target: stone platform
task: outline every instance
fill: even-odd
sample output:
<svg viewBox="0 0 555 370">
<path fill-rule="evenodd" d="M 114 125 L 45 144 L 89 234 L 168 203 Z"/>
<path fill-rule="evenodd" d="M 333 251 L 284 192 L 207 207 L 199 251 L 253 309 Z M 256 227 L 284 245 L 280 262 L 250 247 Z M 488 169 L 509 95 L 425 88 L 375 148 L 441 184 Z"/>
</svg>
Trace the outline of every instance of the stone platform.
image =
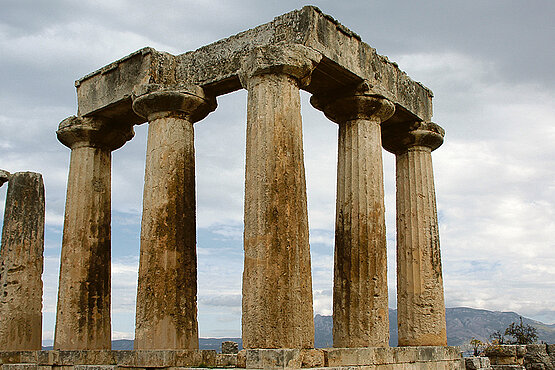
<svg viewBox="0 0 555 370">
<path fill-rule="evenodd" d="M 423 369 L 464 369 L 464 361 L 458 347 L 395 347 L 387 348 L 371 347 L 369 348 L 348 348 L 310 349 L 303 350 L 295 349 L 252 349 L 240 351 L 238 355 L 219 354 L 212 350 L 152 350 L 118 351 L 101 350 L 95 351 L 61 351 L 57 350 L 43 351 L 18 351 L 0 352 L 0 370 L 115 370 L 120 368 L 133 369 L 147 369 L 152 368 L 163 369 L 206 368 L 289 369 L 311 368 L 350 369 L 418 370 Z"/>
</svg>

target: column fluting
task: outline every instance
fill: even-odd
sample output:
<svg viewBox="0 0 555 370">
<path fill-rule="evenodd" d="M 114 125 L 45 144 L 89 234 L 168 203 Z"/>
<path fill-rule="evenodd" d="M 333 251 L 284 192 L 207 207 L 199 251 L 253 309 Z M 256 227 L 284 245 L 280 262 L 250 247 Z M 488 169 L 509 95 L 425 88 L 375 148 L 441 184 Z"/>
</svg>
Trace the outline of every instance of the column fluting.
<svg viewBox="0 0 555 370">
<path fill-rule="evenodd" d="M 388 291 L 387 284 L 387 257 L 381 137 L 380 123 L 390 117 L 394 112 L 394 105 L 386 99 L 356 91 L 334 96 L 312 96 L 311 104 L 324 112 L 326 116 L 339 125 L 335 240 L 333 306 L 333 347 L 388 347 L 389 339 Z"/>
<path fill-rule="evenodd" d="M 385 148 L 396 154 L 397 214 L 397 297 L 399 346 L 447 346 L 444 296 L 438 222 L 431 152 L 443 143 L 444 130 L 435 123 L 416 122 L 412 124 L 407 132 L 396 138 L 390 138 Z"/>
<path fill-rule="evenodd" d="M 242 335 L 244 348 L 312 348 L 314 344 L 314 331 L 311 270 L 307 204 L 299 89 L 303 81 L 307 80 L 319 57 L 316 53 L 299 46 L 284 48 L 272 47 L 255 49 L 243 66 L 242 84 L 248 91 L 246 148 L 244 256 L 242 319 Z"/>
<path fill-rule="evenodd" d="M 99 119 L 90 118 L 70 117 L 60 123 L 57 133 L 59 141 L 71 148 L 71 156 L 67 190 L 61 258 L 54 349 L 73 350 L 111 349 L 111 323 L 110 316 L 111 294 L 110 274 L 111 266 L 111 152 L 120 147 L 133 137 L 133 127 L 128 125 L 119 125 Z"/>
</svg>

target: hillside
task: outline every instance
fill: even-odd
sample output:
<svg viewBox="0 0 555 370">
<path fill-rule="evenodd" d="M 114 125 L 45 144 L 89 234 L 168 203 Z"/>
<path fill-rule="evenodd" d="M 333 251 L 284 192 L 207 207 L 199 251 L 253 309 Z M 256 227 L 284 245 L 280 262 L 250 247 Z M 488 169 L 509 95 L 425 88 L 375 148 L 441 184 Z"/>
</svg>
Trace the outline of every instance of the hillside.
<svg viewBox="0 0 555 370">
<path fill-rule="evenodd" d="M 460 345 L 467 342 L 473 337 L 483 341 L 488 340 L 490 335 L 495 331 L 504 331 L 511 323 L 519 321 L 520 315 L 514 312 L 503 312 L 460 307 L 456 308 L 448 308 L 446 311 L 448 342 L 451 345 Z M 555 343 L 555 325 L 549 325 L 527 318 L 523 317 L 523 323 L 535 327 L 538 331 L 538 340 L 548 343 Z"/>
</svg>

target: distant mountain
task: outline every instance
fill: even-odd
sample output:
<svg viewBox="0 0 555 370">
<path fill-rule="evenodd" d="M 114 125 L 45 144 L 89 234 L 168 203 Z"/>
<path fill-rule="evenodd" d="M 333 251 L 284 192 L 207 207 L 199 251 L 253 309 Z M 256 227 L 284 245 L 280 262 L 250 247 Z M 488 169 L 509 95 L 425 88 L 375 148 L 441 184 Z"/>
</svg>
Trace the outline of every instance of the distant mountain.
<svg viewBox="0 0 555 370">
<path fill-rule="evenodd" d="M 458 346 L 468 343 L 473 337 L 485 342 L 493 332 L 498 330 L 502 332 L 512 323 L 520 321 L 520 315 L 514 312 L 503 312 L 461 307 L 447 308 L 446 313 L 448 345 L 453 346 Z M 333 324 L 331 316 L 316 315 L 314 319 L 315 329 L 315 348 L 321 348 L 332 347 L 332 328 Z M 538 331 L 538 340 L 548 343 L 555 343 L 555 325 L 549 325 L 527 318 L 523 317 L 523 323 L 535 327 Z M 239 349 L 242 349 L 242 338 L 199 338 L 199 345 L 201 349 L 210 349 L 220 351 L 222 341 L 233 341 L 239 343 Z M 397 310 L 389 309 L 390 324 L 390 346 L 397 346 L 398 341 L 397 322 Z M 113 340 L 112 345 L 112 350 L 133 350 L 133 340 Z M 51 345 L 42 349 L 52 349 Z"/>
<path fill-rule="evenodd" d="M 514 312 L 504 312 L 476 309 L 461 307 L 455 308 L 447 308 L 446 313 L 448 344 L 453 345 L 461 345 L 468 342 L 473 337 L 483 341 L 491 339 L 489 337 L 493 332 L 498 330 L 502 332 L 513 322 L 519 322 L 521 316 Z M 524 324 L 532 326 L 538 330 L 538 341 L 542 341 L 548 343 L 555 343 L 555 325 L 550 325 L 537 321 L 528 318 L 522 317 Z"/>
<path fill-rule="evenodd" d="M 455 308 L 446 308 L 447 333 L 448 345 L 455 346 L 459 346 L 469 342 L 473 337 L 484 341 L 489 340 L 489 337 L 493 332 L 498 330 L 502 332 L 513 322 L 518 322 L 521 316 L 516 313 L 493 311 L 460 307 Z M 316 315 L 315 320 L 315 346 L 320 348 L 329 347 L 332 342 L 332 316 L 326 316 Z M 555 343 L 555 325 L 549 325 L 527 318 L 523 317 L 523 323 L 535 327 L 538 331 L 538 340 L 548 343 Z M 397 346 L 398 342 L 397 321 L 397 310 L 389 309 L 390 323 L 390 346 Z"/>
</svg>

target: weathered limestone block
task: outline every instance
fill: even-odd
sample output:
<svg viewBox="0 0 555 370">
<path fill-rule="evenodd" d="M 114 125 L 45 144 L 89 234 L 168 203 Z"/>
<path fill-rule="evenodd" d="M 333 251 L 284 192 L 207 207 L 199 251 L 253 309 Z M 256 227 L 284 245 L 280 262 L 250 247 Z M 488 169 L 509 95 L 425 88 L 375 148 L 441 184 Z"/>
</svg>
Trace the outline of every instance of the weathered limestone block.
<svg viewBox="0 0 555 370">
<path fill-rule="evenodd" d="M 233 367 L 233 368 L 237 367 L 237 353 L 232 354 L 228 354 L 220 353 L 222 354 L 217 354 L 216 361 L 216 367 Z"/>
<path fill-rule="evenodd" d="M 5 364 L 1 366 L 2 370 L 48 370 L 46 369 L 39 369 L 39 366 L 35 364 L 29 364 L 23 363 L 25 364 Z"/>
<path fill-rule="evenodd" d="M 238 343 L 233 341 L 223 341 L 221 345 L 221 350 L 222 354 L 236 354 L 239 352 L 238 347 Z"/>
<path fill-rule="evenodd" d="M 246 349 L 246 369 L 269 369 L 292 368 L 301 368 L 302 362 L 301 350 L 297 349 Z"/>
<path fill-rule="evenodd" d="M 516 345 L 516 357 L 519 358 L 524 358 L 527 352 L 527 346 L 525 345 Z"/>
<path fill-rule="evenodd" d="M 552 358 L 547 351 L 548 349 L 546 344 L 530 344 L 526 346 L 526 353 L 524 357 L 524 364 L 527 369 L 555 369 L 555 362 L 552 361 Z"/>
<path fill-rule="evenodd" d="M 320 349 L 302 349 L 301 352 L 301 367 L 306 368 L 314 368 L 323 367 L 325 363 L 325 355 L 324 350 Z"/>
<path fill-rule="evenodd" d="M 517 364 L 520 357 L 520 362 L 522 365 L 522 357 L 524 356 L 518 356 L 517 351 L 518 346 L 514 345 L 493 345 L 487 347 L 484 352 L 486 356 L 490 359 L 492 365 L 510 365 Z"/>
<path fill-rule="evenodd" d="M 237 355 L 237 363 L 236 367 L 239 368 L 246 368 L 246 352 L 248 352 L 244 349 L 240 351 L 239 351 Z"/>
<path fill-rule="evenodd" d="M 244 353 L 246 368 L 255 369 L 306 368 L 317 368 L 325 366 L 324 350 L 318 349 L 247 349 Z"/>
<path fill-rule="evenodd" d="M 7 193 L 0 253 L 0 349 L 4 351 L 13 350 L 37 350 L 41 349 L 42 329 L 42 284 L 45 212 L 44 186 L 41 174 L 30 172 L 16 172 L 10 176 Z"/>
<path fill-rule="evenodd" d="M 340 348 L 353 347 L 388 346 L 389 332 L 387 273 L 387 256 L 381 136 L 380 124 L 394 113 L 394 105 L 386 99 L 368 93 L 368 84 L 357 90 L 329 96 L 313 96 L 311 100 L 312 105 L 321 110 L 333 121 L 339 124 L 336 220 L 334 267 L 333 320 L 333 345 Z"/>
<path fill-rule="evenodd" d="M 101 119 L 74 117 L 70 117 L 60 123 L 57 133 L 59 141 L 71 148 L 71 156 L 67 190 L 62 249 L 54 348 L 67 350 L 88 349 L 111 349 L 110 303 L 111 209 L 111 153 L 133 137 L 132 126 L 112 123 Z"/>
<path fill-rule="evenodd" d="M 487 357 L 467 357 L 463 359 L 465 360 L 465 366 L 467 370 L 492 370 L 492 369 L 489 358 Z"/>
<path fill-rule="evenodd" d="M 198 349 L 198 332 L 196 299 L 197 287 L 195 178 L 194 137 L 193 123 L 203 118 L 216 107 L 216 100 L 205 95 L 203 90 L 196 86 L 176 86 L 172 90 L 162 89 L 155 85 L 146 85 L 136 89 L 133 107 L 136 113 L 148 119 L 149 123 L 141 231 L 141 245 L 138 284 L 135 341 L 135 349 Z"/>
<path fill-rule="evenodd" d="M 2 170 L 0 168 L 0 187 L 6 182 L 9 180 L 10 174 L 8 171 Z"/>
<path fill-rule="evenodd" d="M 444 129 L 433 123 L 416 122 L 404 135 L 388 140 L 384 148 L 396 154 L 397 214 L 397 293 L 399 346 L 440 346 L 447 344 L 444 300 L 438 224 L 431 152 L 443 143 Z"/>
<path fill-rule="evenodd" d="M 548 355 L 550 359 L 552 364 L 555 366 L 555 344 L 547 344 L 546 346 L 546 350 Z"/>
<path fill-rule="evenodd" d="M 397 112 L 406 111 L 413 119 L 430 120 L 432 115 L 432 92 L 421 84 L 412 80 L 394 63 L 379 54 L 356 34 L 314 6 L 307 6 L 277 17 L 270 22 L 202 47 L 176 56 L 149 48 L 142 49 L 85 76 L 76 82 L 80 116 L 97 114 L 136 123 L 145 121 L 131 110 L 131 92 L 134 86 L 149 82 L 168 85 L 186 81 L 200 85 L 216 95 L 226 94 L 241 88 L 239 76 L 244 57 L 254 48 L 263 47 L 280 43 L 294 44 L 312 49 L 322 56 L 321 62 L 314 71 L 310 84 L 302 87 L 313 94 L 359 83 L 367 79 L 377 92 L 396 104 Z"/>
<path fill-rule="evenodd" d="M 312 288 L 308 222 L 299 87 L 302 81 L 307 81 L 320 55 L 302 47 L 285 49 L 273 48 L 257 49 L 245 60 L 241 79 L 248 92 L 247 121 L 244 249 L 245 255 L 243 279 L 242 324 L 243 348 L 312 348 L 314 344 L 314 330 L 312 300 Z"/>
<path fill-rule="evenodd" d="M 341 367 L 366 367 L 380 369 L 464 369 L 464 361 L 458 347 L 378 347 L 356 348 L 335 348 L 322 350 L 326 353 L 326 361 L 324 366 L 332 368 Z"/>
</svg>

